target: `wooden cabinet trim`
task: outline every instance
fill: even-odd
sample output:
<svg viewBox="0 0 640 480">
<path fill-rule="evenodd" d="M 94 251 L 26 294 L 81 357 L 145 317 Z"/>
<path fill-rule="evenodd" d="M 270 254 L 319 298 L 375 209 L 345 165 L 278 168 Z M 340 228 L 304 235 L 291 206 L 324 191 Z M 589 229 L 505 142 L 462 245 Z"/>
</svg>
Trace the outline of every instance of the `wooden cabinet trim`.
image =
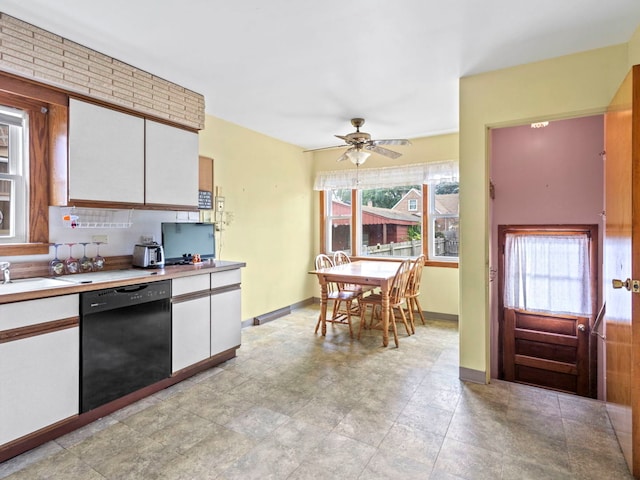
<svg viewBox="0 0 640 480">
<path fill-rule="evenodd" d="M 21 327 L 10 329 L 0 331 L 0 344 L 20 340 L 34 336 L 46 334 L 79 326 L 79 316 L 76 316 L 68 318 Z"/>
<path fill-rule="evenodd" d="M 201 298 L 205 298 L 210 296 L 210 290 L 200 290 L 202 291 L 192 292 L 188 293 L 179 295 L 172 297 L 171 302 L 173 304 L 177 304 L 198 299 Z"/>
<path fill-rule="evenodd" d="M 210 292 L 211 295 L 215 295 L 224 293 L 237 290 L 240 290 L 241 286 L 240 284 L 234 284 L 232 285 L 227 285 L 211 289 Z"/>
</svg>

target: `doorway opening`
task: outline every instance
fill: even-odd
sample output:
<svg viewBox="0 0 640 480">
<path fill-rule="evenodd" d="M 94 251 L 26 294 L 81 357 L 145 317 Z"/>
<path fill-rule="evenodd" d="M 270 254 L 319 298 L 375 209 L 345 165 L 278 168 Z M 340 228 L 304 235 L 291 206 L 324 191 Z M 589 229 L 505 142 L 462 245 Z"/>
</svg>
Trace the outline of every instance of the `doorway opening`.
<svg viewBox="0 0 640 480">
<path fill-rule="evenodd" d="M 489 289 L 491 328 L 491 378 L 504 378 L 502 322 L 503 309 L 499 270 L 502 258 L 499 249 L 499 225 L 565 228 L 563 227 L 597 226 L 591 247 L 597 259 L 602 259 L 604 220 L 604 115 L 588 116 L 549 121 L 544 128 L 533 128 L 531 124 L 494 128 L 489 130 L 490 157 L 490 198 L 489 203 L 490 240 L 489 265 L 490 280 Z M 604 376 L 602 350 L 590 340 L 588 351 L 590 365 L 588 395 L 603 398 Z M 602 278 L 602 260 L 597 260 L 592 272 L 596 281 L 592 297 L 596 304 L 590 313 L 596 312 L 601 303 L 602 289 L 598 279 Z M 569 391 L 560 383 L 546 387 Z M 584 324 L 589 329 L 592 323 L 574 321 L 574 327 Z M 527 317 L 527 321 L 533 321 L 532 317 Z M 598 389 L 593 391 L 595 383 Z"/>
<path fill-rule="evenodd" d="M 596 342 L 590 334 L 595 318 L 597 291 L 597 260 L 598 225 L 532 226 L 502 226 L 498 228 L 501 257 L 499 269 L 499 357 L 500 379 L 529 384 L 594 398 L 597 392 L 596 357 Z"/>
</svg>

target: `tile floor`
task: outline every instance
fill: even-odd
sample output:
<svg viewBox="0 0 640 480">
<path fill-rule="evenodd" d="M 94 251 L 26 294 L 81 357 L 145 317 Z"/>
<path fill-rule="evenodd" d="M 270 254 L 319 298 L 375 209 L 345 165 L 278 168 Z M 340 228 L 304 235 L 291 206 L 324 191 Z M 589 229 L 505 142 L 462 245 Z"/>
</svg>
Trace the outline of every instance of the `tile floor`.
<svg viewBox="0 0 640 480">
<path fill-rule="evenodd" d="M 458 380 L 458 331 L 454 322 L 431 321 L 425 326 L 419 325 L 415 336 L 400 336 L 400 348 L 381 348 L 380 332 L 366 332 L 361 341 L 350 340 L 345 326 L 329 326 L 326 339 L 312 334 L 319 308 L 311 306 L 259 327 L 244 329 L 243 342 L 237 358 L 130 406 L 81 429 L 1 464 L 0 478 L 21 479 L 289 479 L 439 479 L 631 479 L 602 403 L 596 401 L 500 381 L 487 385 L 466 384 Z"/>
</svg>

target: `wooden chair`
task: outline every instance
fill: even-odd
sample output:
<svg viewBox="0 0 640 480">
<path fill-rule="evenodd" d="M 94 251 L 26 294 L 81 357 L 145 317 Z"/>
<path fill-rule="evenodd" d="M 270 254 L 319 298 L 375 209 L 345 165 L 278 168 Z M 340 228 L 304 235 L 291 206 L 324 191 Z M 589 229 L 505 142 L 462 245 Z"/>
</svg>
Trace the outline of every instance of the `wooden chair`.
<svg viewBox="0 0 640 480">
<path fill-rule="evenodd" d="M 375 287 L 352 284 L 341 284 L 340 287 L 343 290 L 359 292 L 361 294 L 372 291 Z M 334 265 L 339 265 L 349 263 L 351 263 L 351 259 L 347 253 L 343 251 L 335 251 L 333 257 Z"/>
<path fill-rule="evenodd" d="M 426 258 L 426 257 L 423 253 L 413 261 L 410 272 L 406 295 L 406 307 L 409 316 L 412 333 L 415 333 L 414 309 L 415 311 L 416 309 L 424 326 L 426 324 L 424 315 L 419 301 L 421 277 Z"/>
<path fill-rule="evenodd" d="M 348 325 L 351 338 L 353 338 L 353 331 L 351 321 L 351 316 L 359 314 L 359 306 L 356 302 L 362 292 L 343 290 L 335 282 L 328 282 L 326 286 L 327 290 L 327 300 L 333 300 L 333 305 L 331 317 L 325 320 L 326 322 L 344 324 Z M 324 254 L 320 254 L 316 256 L 315 263 L 316 270 L 334 266 L 333 260 L 328 256 Z M 316 325 L 315 330 L 316 335 L 322 322 L 322 317 L 320 316 Z"/>
<path fill-rule="evenodd" d="M 401 321 L 404 325 L 407 335 L 411 335 L 411 331 L 409 326 L 402 306 L 406 299 L 407 288 L 411 266 L 411 260 L 404 260 L 400 265 L 392 281 L 389 296 L 389 325 L 393 332 L 396 348 L 398 345 L 398 339 L 396 322 Z M 361 314 L 361 320 L 358 335 L 359 340 L 361 331 L 365 324 L 366 311 L 368 306 L 371 306 L 371 314 L 370 321 L 373 325 L 374 316 L 381 319 L 382 311 L 382 295 L 375 293 L 359 299 Z M 371 327 L 376 329 L 381 324 Z"/>
</svg>

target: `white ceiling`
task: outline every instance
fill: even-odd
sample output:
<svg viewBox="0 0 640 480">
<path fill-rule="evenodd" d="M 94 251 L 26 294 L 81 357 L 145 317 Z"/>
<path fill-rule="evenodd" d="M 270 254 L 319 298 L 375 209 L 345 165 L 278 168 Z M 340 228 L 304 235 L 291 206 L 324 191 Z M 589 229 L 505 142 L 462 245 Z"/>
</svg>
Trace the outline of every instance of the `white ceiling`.
<svg viewBox="0 0 640 480">
<path fill-rule="evenodd" d="M 375 138 L 413 138 L 458 130 L 458 81 L 460 77 L 628 41 L 640 22 L 640 0 L 625 0 L 357 0 L 111 0 L 107 2 L 79 0 L 0 0 L 0 10 L 6 13 L 205 95 L 207 113 L 307 149 L 340 144 L 332 135 L 353 132 L 349 119 L 360 115 L 367 120 L 365 128 Z"/>
</svg>

